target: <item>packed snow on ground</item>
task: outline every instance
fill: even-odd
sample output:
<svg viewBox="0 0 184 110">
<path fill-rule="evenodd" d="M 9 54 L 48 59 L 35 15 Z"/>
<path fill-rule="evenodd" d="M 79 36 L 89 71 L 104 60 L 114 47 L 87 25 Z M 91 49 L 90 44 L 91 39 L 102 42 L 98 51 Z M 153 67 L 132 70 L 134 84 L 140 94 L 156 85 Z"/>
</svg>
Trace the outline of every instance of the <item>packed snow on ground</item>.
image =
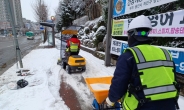
<svg viewBox="0 0 184 110">
<path fill-rule="evenodd" d="M 104 67 L 104 61 L 99 59 L 95 57 L 91 54 L 81 50 L 79 54 L 86 59 L 86 71 L 82 73 L 71 74 L 71 75 L 67 74 L 65 70 L 61 69 L 61 66 L 57 65 L 57 60 L 60 55 L 60 51 L 58 48 L 50 49 L 40 49 L 40 48 L 32 51 L 22 59 L 24 67 L 25 68 L 30 70 L 30 75 L 26 76 L 17 76 L 17 68 L 16 64 L 9 69 L 0 76 L 0 109 L 3 110 L 69 110 L 65 103 L 60 96 L 59 93 L 60 84 L 61 80 L 61 76 L 64 77 L 64 82 L 68 83 L 75 90 L 77 95 L 79 98 L 82 108 L 88 108 L 90 110 L 91 106 L 94 96 L 89 89 L 85 83 L 84 78 L 94 77 L 98 77 L 113 76 L 114 71 L 116 66 L 110 67 Z M 8 88 L 8 84 L 13 83 L 21 79 L 25 79 L 30 83 L 24 88 L 16 90 L 11 90 Z M 183 110 L 184 108 L 184 98 L 180 95 L 179 101 L 180 109 Z M 60 41 L 56 40 L 56 45 L 59 45 Z M 88 109 L 83 109 L 86 110 Z"/>
<path fill-rule="evenodd" d="M 61 75 L 60 70 L 61 72 L 61 67 L 56 64 L 58 63 L 56 63 L 60 53 L 58 49 L 35 49 L 23 58 L 23 64 L 24 68 L 29 69 L 31 75 L 25 76 L 17 76 L 17 72 L 16 74 L 17 69 L 16 64 L 13 66 L 2 75 L 0 77 L 0 109 L 3 110 L 68 110 L 68 108 L 60 97 L 59 92 L 58 92 L 60 87 Z M 15 90 L 10 90 L 7 85 L 11 82 L 13 83 L 18 81 L 20 79 L 24 79 L 28 81 L 29 85 L 26 87 L 21 89 Z"/>
</svg>

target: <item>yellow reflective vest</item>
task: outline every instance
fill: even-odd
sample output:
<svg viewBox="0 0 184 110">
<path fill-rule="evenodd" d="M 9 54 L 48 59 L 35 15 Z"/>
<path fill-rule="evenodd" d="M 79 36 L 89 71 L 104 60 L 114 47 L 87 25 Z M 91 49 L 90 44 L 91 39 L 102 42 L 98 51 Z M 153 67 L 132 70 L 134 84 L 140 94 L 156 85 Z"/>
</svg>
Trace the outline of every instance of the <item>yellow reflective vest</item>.
<svg viewBox="0 0 184 110">
<path fill-rule="evenodd" d="M 68 47 L 66 51 L 74 52 L 78 52 L 79 48 L 78 47 L 78 43 L 74 43 L 70 41 L 69 40 L 70 44 L 70 45 L 69 49 Z"/>
<path fill-rule="evenodd" d="M 167 50 L 159 48 L 154 46 L 148 45 L 140 45 L 130 48 L 129 48 L 124 51 L 130 50 L 132 53 L 135 59 L 137 65 L 138 71 L 138 75 L 136 76 L 140 78 L 141 85 L 136 87 L 130 82 L 127 93 L 125 95 L 122 99 L 123 107 L 126 110 L 136 110 L 140 108 L 144 103 L 151 101 L 161 100 L 171 98 L 176 98 L 178 94 L 178 92 L 175 86 L 176 85 L 174 69 L 174 64 L 172 60 L 172 58 L 170 54 Z M 139 91 L 143 91 L 145 98 L 141 99 L 135 94 Z"/>
</svg>

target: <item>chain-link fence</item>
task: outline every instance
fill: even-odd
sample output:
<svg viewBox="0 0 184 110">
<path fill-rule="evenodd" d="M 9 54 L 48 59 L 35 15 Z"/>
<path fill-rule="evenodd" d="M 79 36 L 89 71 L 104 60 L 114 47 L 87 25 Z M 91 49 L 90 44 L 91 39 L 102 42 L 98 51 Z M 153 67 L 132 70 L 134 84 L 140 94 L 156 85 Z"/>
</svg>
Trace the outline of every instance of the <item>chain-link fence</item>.
<svg viewBox="0 0 184 110">
<path fill-rule="evenodd" d="M 181 88 L 180 91 L 180 95 L 184 96 L 184 74 L 178 74 L 180 73 L 176 74 L 176 79 L 177 77 L 178 83 L 179 83 Z"/>
</svg>

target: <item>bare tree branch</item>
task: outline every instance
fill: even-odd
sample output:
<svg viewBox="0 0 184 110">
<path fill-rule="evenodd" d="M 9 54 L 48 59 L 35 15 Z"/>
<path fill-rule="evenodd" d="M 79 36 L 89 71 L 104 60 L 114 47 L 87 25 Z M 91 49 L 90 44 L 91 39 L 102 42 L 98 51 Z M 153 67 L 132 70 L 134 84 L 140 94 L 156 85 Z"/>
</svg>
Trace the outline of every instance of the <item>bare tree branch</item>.
<svg viewBox="0 0 184 110">
<path fill-rule="evenodd" d="M 34 12 L 34 15 L 37 22 L 45 22 L 48 18 L 48 14 L 49 10 L 48 7 L 44 1 L 45 0 L 35 0 L 34 4 L 33 2 L 32 4 L 33 5 L 31 5 Z"/>
</svg>

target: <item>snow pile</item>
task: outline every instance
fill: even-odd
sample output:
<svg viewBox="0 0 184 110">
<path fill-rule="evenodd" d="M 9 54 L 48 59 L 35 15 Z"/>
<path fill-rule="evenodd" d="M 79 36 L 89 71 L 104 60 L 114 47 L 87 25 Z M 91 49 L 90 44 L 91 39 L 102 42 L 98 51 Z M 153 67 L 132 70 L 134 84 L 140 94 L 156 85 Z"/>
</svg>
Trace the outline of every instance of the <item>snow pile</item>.
<svg viewBox="0 0 184 110">
<path fill-rule="evenodd" d="M 56 32 L 55 37 L 60 38 L 61 38 L 61 33 L 57 33 Z"/>
<path fill-rule="evenodd" d="M 48 46 L 49 44 L 48 40 L 46 40 L 45 43 L 41 43 L 40 46 Z"/>
<path fill-rule="evenodd" d="M 101 90 L 109 90 L 110 88 L 110 84 L 106 84 L 98 83 L 93 83 L 95 84 L 90 84 L 90 86 L 91 86 L 93 90 L 98 90 L 96 91 Z"/>
</svg>

